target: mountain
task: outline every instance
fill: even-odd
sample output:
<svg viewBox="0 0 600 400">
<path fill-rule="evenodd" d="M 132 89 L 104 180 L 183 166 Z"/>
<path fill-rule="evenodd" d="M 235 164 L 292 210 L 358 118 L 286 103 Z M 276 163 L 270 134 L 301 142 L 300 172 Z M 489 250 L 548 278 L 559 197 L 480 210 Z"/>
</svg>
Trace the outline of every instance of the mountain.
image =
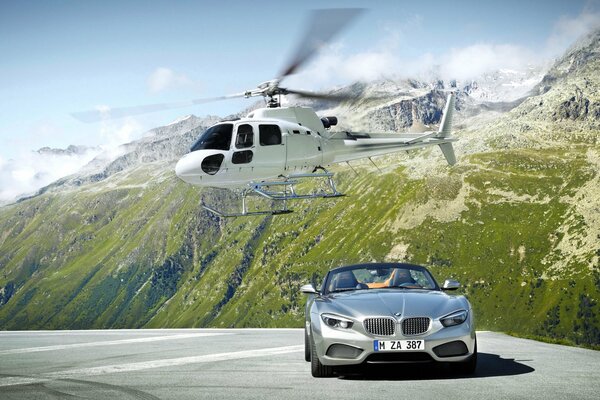
<svg viewBox="0 0 600 400">
<path fill-rule="evenodd" d="M 67 148 L 63 149 L 44 147 L 41 148 L 36 151 L 38 154 L 45 155 L 67 156 L 76 155 L 83 155 L 91 151 L 100 151 L 100 149 L 96 147 L 92 147 L 79 145 L 69 145 Z"/>
<path fill-rule="evenodd" d="M 226 207 L 236 207 L 234 195 L 225 190 L 201 190 L 178 181 L 173 172 L 174 163 L 204 128 L 217 120 L 191 117 L 153 131 L 139 141 L 124 146 L 116 159 L 93 161 L 84 172 L 59 180 L 26 201 L 0 208 L 0 326 L 4 329 L 61 329 L 145 327 L 302 327 L 304 298 L 298 290 L 303 283 L 321 279 L 329 268 L 347 263 L 388 260 L 428 264 L 438 280 L 456 278 L 474 305 L 478 329 L 498 330 L 592 346 L 600 346 L 600 173 L 599 132 L 593 110 L 597 103 L 597 40 L 570 50 L 538 82 L 527 82 L 529 94 L 520 101 L 493 89 L 503 84 L 456 82 L 379 81 L 340 89 L 357 93 L 378 93 L 387 95 L 343 104 L 310 103 L 327 115 L 339 115 L 342 129 L 394 131 L 438 125 L 447 88 L 459 89 L 456 122 L 458 164 L 449 168 L 437 149 L 375 158 L 376 168 L 368 161 L 333 167 L 339 189 L 348 195 L 340 199 L 290 203 L 295 213 L 279 216 L 220 219 L 199 207 L 200 199 Z M 580 88 L 587 113 L 563 115 L 559 110 L 575 95 Z M 511 73 L 498 73 L 497 78 L 513 83 Z M 563 73 L 565 64 L 577 66 Z M 475 94 L 478 89 L 490 95 Z"/>
<path fill-rule="evenodd" d="M 44 147 L 34 151 L 16 153 L 9 160 L 0 160 L 0 206 L 14 202 L 22 198 L 35 194 L 39 188 L 47 185 L 66 175 L 75 173 L 102 151 L 99 147 L 77 146 L 71 145 L 64 149 Z"/>
<path fill-rule="evenodd" d="M 111 149 L 101 153 L 75 174 L 62 178 L 38 191 L 37 195 L 50 191 L 62 191 L 69 187 L 74 188 L 88 184 L 102 181 L 120 172 L 154 163 L 159 164 L 168 164 L 174 162 L 188 151 L 190 146 L 202 131 L 220 120 L 220 118 L 212 116 L 201 119 L 193 115 L 189 115 L 165 126 L 156 128 L 147 132 L 142 139 L 121 146 L 117 149 Z"/>
<path fill-rule="evenodd" d="M 550 140 L 562 140 L 564 135 L 570 135 L 569 142 L 597 144 L 597 134 L 600 129 L 600 77 L 597 73 L 600 69 L 600 31 L 595 31 L 583 39 L 566 52 L 544 76 L 540 83 L 532 90 L 532 96 L 528 97 L 520 106 L 512 110 L 504 119 L 502 124 L 491 127 L 491 130 L 504 131 L 517 129 L 533 140 L 545 139 Z"/>
</svg>

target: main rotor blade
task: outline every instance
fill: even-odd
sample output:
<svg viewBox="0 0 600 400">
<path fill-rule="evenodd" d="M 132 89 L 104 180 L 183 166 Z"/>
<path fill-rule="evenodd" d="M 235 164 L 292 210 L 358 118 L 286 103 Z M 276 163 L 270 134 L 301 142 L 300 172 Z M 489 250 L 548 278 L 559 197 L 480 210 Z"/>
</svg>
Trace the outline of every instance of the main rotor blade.
<svg viewBox="0 0 600 400">
<path fill-rule="evenodd" d="M 361 93 L 346 93 L 342 92 L 334 93 L 322 93 L 305 91 L 301 90 L 285 89 L 282 88 L 282 91 L 286 94 L 292 94 L 304 98 L 331 101 L 338 101 L 336 102 L 344 101 L 367 100 L 385 100 L 390 98 L 394 96 L 378 95 L 365 95 Z"/>
<path fill-rule="evenodd" d="M 172 103 L 151 104 L 147 105 L 115 108 L 105 107 L 99 107 L 94 110 L 90 110 L 72 113 L 73 117 L 83 122 L 88 123 L 97 122 L 103 120 L 108 120 L 149 113 L 166 110 L 187 107 L 198 104 L 235 98 L 246 97 L 249 93 L 240 93 L 230 95 L 206 98 L 194 99 L 194 100 Z"/>
<path fill-rule="evenodd" d="M 284 89 L 286 94 L 293 94 L 303 98 L 323 100 L 337 101 L 354 100 L 361 97 L 355 94 L 339 93 L 321 93 L 305 91 L 300 90 Z"/>
<path fill-rule="evenodd" d="M 279 76 L 278 81 L 289 75 L 295 73 L 300 66 L 305 63 L 325 44 L 346 26 L 352 20 L 365 10 L 358 8 L 346 8 L 344 9 L 334 9 L 312 10 L 309 16 L 310 23 L 292 58 L 285 68 Z"/>
</svg>

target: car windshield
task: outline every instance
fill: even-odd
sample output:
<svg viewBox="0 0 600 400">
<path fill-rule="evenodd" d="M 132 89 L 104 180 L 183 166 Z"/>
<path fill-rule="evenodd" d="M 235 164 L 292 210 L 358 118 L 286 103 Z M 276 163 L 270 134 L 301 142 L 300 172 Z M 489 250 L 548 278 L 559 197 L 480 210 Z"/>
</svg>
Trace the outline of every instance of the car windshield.
<svg viewBox="0 0 600 400">
<path fill-rule="evenodd" d="M 191 148 L 191 152 L 199 150 L 229 150 L 232 137 L 233 124 L 228 123 L 226 124 L 220 124 L 212 126 L 201 135 Z"/>
<path fill-rule="evenodd" d="M 423 289 L 432 290 L 438 288 L 436 282 L 426 269 L 418 266 L 403 265 L 399 266 L 395 265 L 377 265 L 369 266 L 361 265 L 330 272 L 325 283 L 325 291 L 328 293 L 354 290 L 377 289 Z"/>
</svg>

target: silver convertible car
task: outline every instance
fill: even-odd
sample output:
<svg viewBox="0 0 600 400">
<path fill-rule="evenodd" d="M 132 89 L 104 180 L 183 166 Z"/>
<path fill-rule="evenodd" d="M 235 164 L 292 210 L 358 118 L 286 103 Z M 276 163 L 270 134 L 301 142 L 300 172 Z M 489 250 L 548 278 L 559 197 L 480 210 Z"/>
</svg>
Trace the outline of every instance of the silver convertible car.
<svg viewBox="0 0 600 400">
<path fill-rule="evenodd" d="M 459 288 L 460 284 L 453 280 L 446 280 L 441 289 L 425 267 L 409 264 L 387 263 L 373 263 L 345 266 L 331 270 L 325 278 L 320 291 L 310 284 L 302 287 L 301 291 L 309 295 L 306 307 L 305 340 L 305 360 L 311 362 L 311 372 L 314 377 L 328 377 L 334 374 L 336 367 L 351 365 L 379 363 L 407 363 L 438 362 L 451 363 L 460 374 L 474 373 L 477 361 L 477 346 L 472 307 L 463 295 L 450 295 L 445 292 Z"/>
</svg>

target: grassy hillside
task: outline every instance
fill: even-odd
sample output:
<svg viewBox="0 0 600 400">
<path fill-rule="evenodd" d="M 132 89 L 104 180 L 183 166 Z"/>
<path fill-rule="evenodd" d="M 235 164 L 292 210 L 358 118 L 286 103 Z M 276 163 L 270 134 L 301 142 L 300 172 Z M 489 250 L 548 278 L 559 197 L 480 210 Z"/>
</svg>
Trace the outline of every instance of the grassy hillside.
<svg viewBox="0 0 600 400">
<path fill-rule="evenodd" d="M 198 131 L 180 132 L 189 142 L 164 134 L 157 143 L 148 140 L 146 151 L 133 152 L 99 179 L 77 180 L 20 203 L 0 208 L 0 329 L 38 329 L 152 327 L 302 327 L 304 298 L 298 291 L 301 284 L 320 280 L 331 267 L 357 262 L 378 261 L 408 261 L 429 265 L 440 282 L 449 277 L 459 280 L 475 308 L 478 329 L 492 329 L 600 348 L 600 84 L 600 30 L 567 52 L 541 81 L 533 95 L 505 114 L 480 108 L 481 113 L 457 112 L 459 164 L 447 168 L 438 149 L 377 159 L 381 172 L 368 163 L 334 169 L 338 186 L 348 197 L 291 204 L 296 213 L 279 216 L 220 219 L 198 207 L 200 199 L 223 208 L 235 206 L 231 192 L 199 190 L 176 179 L 172 163 L 166 162 L 187 147 Z M 382 112 L 371 120 L 365 117 L 378 106 L 360 104 L 351 109 L 351 114 L 387 127 L 391 113 Z"/>
<path fill-rule="evenodd" d="M 455 278 L 461 281 L 477 312 L 478 329 L 492 329 L 567 340 L 580 344 L 600 345 L 600 236 L 598 210 L 600 145 L 567 145 L 543 149 L 512 149 L 465 156 L 455 168 L 444 167 L 438 152 L 431 152 L 431 163 L 439 164 L 430 175 L 414 180 L 400 163 L 404 158 L 390 157 L 380 161 L 383 174 L 367 164 L 356 166 L 358 175 L 348 168 L 337 168 L 340 189 L 349 195 L 341 199 L 292 203 L 296 212 L 285 216 L 218 219 L 199 208 L 199 190 L 177 180 L 168 164 L 146 164 L 133 171 L 119 173 L 100 184 L 90 185 L 69 192 L 46 194 L 0 210 L 0 326 L 4 329 L 43 329 L 131 327 L 302 327 L 304 297 L 298 291 L 300 284 L 319 279 L 333 266 L 362 261 L 403 260 L 430 265 L 437 279 Z M 206 193 L 207 201 L 228 204 L 233 201 L 225 192 Z"/>
</svg>

